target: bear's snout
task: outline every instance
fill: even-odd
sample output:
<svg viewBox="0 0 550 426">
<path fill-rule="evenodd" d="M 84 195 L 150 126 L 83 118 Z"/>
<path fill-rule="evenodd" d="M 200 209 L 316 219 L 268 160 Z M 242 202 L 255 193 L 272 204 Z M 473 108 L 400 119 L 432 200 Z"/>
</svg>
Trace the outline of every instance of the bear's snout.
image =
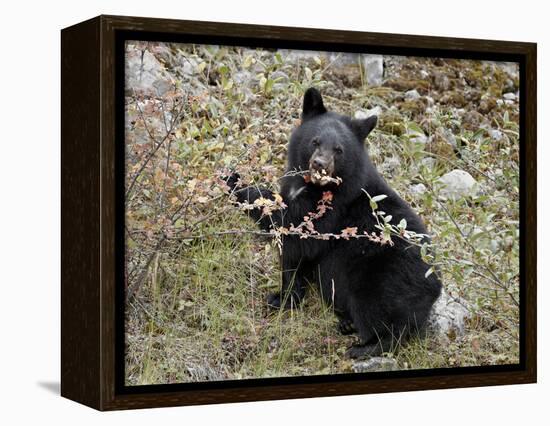
<svg viewBox="0 0 550 426">
<path fill-rule="evenodd" d="M 319 171 L 320 171 L 327 168 L 329 162 L 327 161 L 329 160 L 318 158 L 314 158 L 316 159 L 312 159 L 310 167 L 314 170 Z"/>
<path fill-rule="evenodd" d="M 309 166 L 309 172 L 312 183 L 316 185 L 323 186 L 333 181 L 334 175 L 334 159 L 326 156 L 319 155 L 315 155 L 310 159 Z"/>
</svg>

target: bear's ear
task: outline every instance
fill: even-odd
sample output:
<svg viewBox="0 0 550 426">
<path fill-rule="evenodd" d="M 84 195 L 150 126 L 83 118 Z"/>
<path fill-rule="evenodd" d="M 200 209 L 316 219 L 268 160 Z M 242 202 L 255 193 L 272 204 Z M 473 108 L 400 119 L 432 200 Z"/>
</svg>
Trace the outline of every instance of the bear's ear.
<svg viewBox="0 0 550 426">
<path fill-rule="evenodd" d="M 377 123 L 377 116 L 374 115 L 364 119 L 351 119 L 351 126 L 353 131 L 357 136 L 362 143 L 368 135 L 375 127 Z"/>
<path fill-rule="evenodd" d="M 309 88 L 305 93 L 303 102 L 302 121 L 307 119 L 326 112 L 327 111 L 323 103 L 322 97 L 318 90 L 314 88 Z"/>
</svg>

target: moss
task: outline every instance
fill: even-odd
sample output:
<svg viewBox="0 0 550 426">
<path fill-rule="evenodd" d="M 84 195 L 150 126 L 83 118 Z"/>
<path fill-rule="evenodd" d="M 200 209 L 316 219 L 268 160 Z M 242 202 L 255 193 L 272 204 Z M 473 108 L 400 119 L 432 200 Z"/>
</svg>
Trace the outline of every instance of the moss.
<svg viewBox="0 0 550 426">
<path fill-rule="evenodd" d="M 392 111 L 388 111 L 381 114 L 379 118 L 378 127 L 381 131 L 388 133 L 393 135 L 400 136 L 404 134 L 406 130 L 405 124 L 403 123 L 403 119 L 402 115 L 396 112 Z"/>
<path fill-rule="evenodd" d="M 465 106 L 467 102 L 463 94 L 457 91 L 455 91 L 447 94 L 441 97 L 440 102 L 441 104 L 446 105 L 450 105 L 461 108 Z"/>
<path fill-rule="evenodd" d="M 492 111 L 497 105 L 496 100 L 493 98 L 488 98 L 481 100 L 479 104 L 479 110 L 482 114 L 486 114 Z"/>
<path fill-rule="evenodd" d="M 425 80 L 415 79 L 395 78 L 384 81 L 384 86 L 393 88 L 395 90 L 404 92 L 410 90 L 416 89 L 419 93 L 425 95 L 429 92 L 430 84 Z"/>
<path fill-rule="evenodd" d="M 462 121 L 463 127 L 467 130 L 476 131 L 480 128 L 481 124 L 486 123 L 487 119 L 483 115 L 476 111 L 469 111 L 463 116 Z"/>
<path fill-rule="evenodd" d="M 481 69 L 477 68 L 475 69 L 466 69 L 464 73 L 464 77 L 467 84 L 472 87 L 479 87 L 484 79 L 485 75 L 483 71 Z"/>
<path fill-rule="evenodd" d="M 465 91 L 464 95 L 466 100 L 469 102 L 475 103 L 479 103 L 481 99 L 482 95 L 481 91 L 476 89 L 473 89 Z"/>
<path fill-rule="evenodd" d="M 404 113 L 411 115 L 418 115 L 424 113 L 427 106 L 427 102 L 426 99 L 420 98 L 419 99 L 409 100 L 404 101 L 396 103 L 397 108 Z"/>
<path fill-rule="evenodd" d="M 439 156 L 452 160 L 456 159 L 455 151 L 453 147 L 443 136 L 438 133 L 435 133 L 426 147 L 426 151 L 430 152 Z"/>
<path fill-rule="evenodd" d="M 341 82 L 345 87 L 361 87 L 363 83 L 360 73 L 358 71 L 358 65 L 354 64 L 342 66 L 333 70 L 333 74 L 335 78 Z"/>
<path fill-rule="evenodd" d="M 365 95 L 368 96 L 380 97 L 382 98 L 393 97 L 395 94 L 395 90 L 390 87 L 378 86 L 374 86 L 376 87 L 369 87 L 366 91 Z"/>
</svg>

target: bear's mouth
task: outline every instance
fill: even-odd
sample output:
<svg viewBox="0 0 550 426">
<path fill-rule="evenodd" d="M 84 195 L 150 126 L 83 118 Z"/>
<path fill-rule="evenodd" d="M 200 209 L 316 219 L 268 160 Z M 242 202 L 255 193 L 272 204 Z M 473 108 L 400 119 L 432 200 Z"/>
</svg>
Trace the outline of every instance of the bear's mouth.
<svg viewBox="0 0 550 426">
<path fill-rule="evenodd" d="M 312 184 L 319 186 L 325 186 L 332 183 L 332 184 L 339 185 L 342 183 L 342 179 L 339 177 L 334 177 L 324 169 L 317 169 L 309 168 L 309 175 L 307 175 L 308 179 Z"/>
</svg>

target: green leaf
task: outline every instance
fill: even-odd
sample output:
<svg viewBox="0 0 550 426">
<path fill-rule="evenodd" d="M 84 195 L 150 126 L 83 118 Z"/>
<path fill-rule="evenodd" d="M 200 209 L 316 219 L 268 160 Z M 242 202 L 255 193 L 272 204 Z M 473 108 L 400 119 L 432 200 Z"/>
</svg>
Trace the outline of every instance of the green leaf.
<svg viewBox="0 0 550 426">
<path fill-rule="evenodd" d="M 243 68 L 247 69 L 248 68 L 252 65 L 253 61 L 253 57 L 249 55 L 250 56 L 247 56 L 243 62 Z"/>
<path fill-rule="evenodd" d="M 378 202 L 385 199 L 386 197 L 387 199 L 387 195 L 381 194 L 373 197 L 372 196 L 372 200 L 376 202 Z"/>
<path fill-rule="evenodd" d="M 275 81 L 272 79 L 267 79 L 264 90 L 265 90 L 265 92 L 269 94 L 271 92 L 273 85 Z"/>
<path fill-rule="evenodd" d="M 434 272 L 433 267 L 430 267 L 425 274 L 425 278 L 427 278 Z"/>
<path fill-rule="evenodd" d="M 223 85 L 223 90 L 228 91 L 226 90 L 230 90 L 233 86 L 233 81 L 230 79 L 229 79 L 225 81 Z"/>
<path fill-rule="evenodd" d="M 417 124 L 413 122 L 411 122 L 407 124 L 408 129 L 411 130 L 416 133 L 421 134 L 423 135 L 424 133 L 423 129 Z"/>
<path fill-rule="evenodd" d="M 402 218 L 398 225 L 399 230 L 400 229 L 406 229 L 407 225 L 407 222 L 405 218 Z"/>
</svg>

